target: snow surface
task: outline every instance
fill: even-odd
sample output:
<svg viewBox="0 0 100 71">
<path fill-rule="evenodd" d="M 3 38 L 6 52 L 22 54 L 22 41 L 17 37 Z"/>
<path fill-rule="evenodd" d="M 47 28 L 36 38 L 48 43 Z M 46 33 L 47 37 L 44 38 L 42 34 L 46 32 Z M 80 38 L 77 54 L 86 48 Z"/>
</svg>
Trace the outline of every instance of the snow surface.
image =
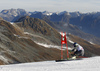
<svg viewBox="0 0 100 71">
<path fill-rule="evenodd" d="M 79 60 L 67 61 L 60 62 L 50 61 L 39 62 L 25 63 L 19 64 L 5 65 L 1 65 L 0 67 L 0 71 L 100 71 L 100 57 L 98 56 L 99 57 L 85 58 L 83 60 Z"/>
<path fill-rule="evenodd" d="M 41 43 L 34 41 L 36 44 L 49 48 L 56 48 L 61 50 L 61 46 L 54 45 L 50 45 L 42 43 Z M 67 49 L 66 48 L 66 46 L 63 46 L 63 50 Z M 68 50 L 72 50 L 72 48 L 68 47 Z"/>
<path fill-rule="evenodd" d="M 11 22 L 9 23 L 13 25 L 15 23 Z"/>
<path fill-rule="evenodd" d="M 92 42 L 88 42 L 91 44 L 96 45 Z"/>
</svg>

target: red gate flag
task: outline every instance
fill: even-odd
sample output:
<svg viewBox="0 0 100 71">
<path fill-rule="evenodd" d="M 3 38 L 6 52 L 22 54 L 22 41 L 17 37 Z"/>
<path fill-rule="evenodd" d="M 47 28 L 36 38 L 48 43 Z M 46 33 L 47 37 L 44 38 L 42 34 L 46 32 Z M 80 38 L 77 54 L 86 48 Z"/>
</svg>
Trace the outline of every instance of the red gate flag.
<svg viewBox="0 0 100 71">
<path fill-rule="evenodd" d="M 67 43 L 66 32 L 65 33 L 61 32 L 61 60 L 63 60 L 63 44 L 66 44 L 67 54 L 67 59 L 69 59 L 68 48 Z"/>
<path fill-rule="evenodd" d="M 66 33 L 62 33 L 61 31 L 61 44 L 66 44 L 67 43 L 66 38 Z"/>
</svg>

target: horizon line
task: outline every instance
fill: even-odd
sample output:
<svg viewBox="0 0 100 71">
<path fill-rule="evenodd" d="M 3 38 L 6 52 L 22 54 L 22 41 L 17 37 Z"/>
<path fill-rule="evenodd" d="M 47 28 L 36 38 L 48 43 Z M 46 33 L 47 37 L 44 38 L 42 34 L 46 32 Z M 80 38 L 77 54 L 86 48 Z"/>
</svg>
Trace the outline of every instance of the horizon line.
<svg viewBox="0 0 100 71">
<path fill-rule="evenodd" d="M 64 12 L 65 11 L 69 13 L 73 12 L 86 13 L 95 13 L 100 12 L 100 11 L 96 11 L 86 12 L 76 11 L 78 10 L 74 11 L 69 11 L 65 10 L 61 11 L 51 11 L 45 10 L 41 11 L 43 10 L 39 11 L 40 10 L 29 11 L 23 8 L 6 8 L 8 9 L 4 9 L 0 10 L 0 12 L 4 10 L 17 9 L 22 9 L 26 11 L 27 12 L 36 12 L 34 11 L 42 12 L 47 11 L 48 12 L 55 13 L 60 12 Z"/>
</svg>

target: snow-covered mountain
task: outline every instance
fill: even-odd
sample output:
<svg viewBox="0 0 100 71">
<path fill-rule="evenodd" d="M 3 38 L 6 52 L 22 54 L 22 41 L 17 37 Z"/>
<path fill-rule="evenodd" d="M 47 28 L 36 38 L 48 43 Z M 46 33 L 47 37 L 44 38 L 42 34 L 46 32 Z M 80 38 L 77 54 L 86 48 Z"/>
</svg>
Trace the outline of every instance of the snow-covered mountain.
<svg viewBox="0 0 100 71">
<path fill-rule="evenodd" d="M 71 16 L 72 17 L 76 17 L 81 15 L 83 13 L 77 12 L 69 12 L 65 11 L 59 12 L 52 12 L 45 11 L 41 12 L 43 15 L 51 16 L 52 15 L 56 15 L 54 14 L 61 16 L 59 15 L 64 15 L 66 12 L 66 14 Z M 36 11 L 32 12 L 29 12 L 31 16 L 31 14 L 36 14 L 40 12 L 40 11 Z"/>
<path fill-rule="evenodd" d="M 45 16 L 41 11 L 41 15 L 40 13 L 31 15 L 31 17 L 39 18 L 42 19 L 46 18 L 52 22 L 57 23 L 59 22 L 62 23 L 72 24 L 78 27 L 78 28 L 86 33 L 92 34 L 93 35 L 97 37 L 100 37 L 99 30 L 98 30 L 100 27 L 99 22 L 100 24 L 100 12 L 85 13 L 76 12 L 72 12 L 62 11 L 64 12 L 59 12 L 51 13 L 51 14 L 48 12 L 46 12 Z"/>
<path fill-rule="evenodd" d="M 36 14 L 40 12 L 41 13 L 44 15 L 45 15 L 49 16 L 53 14 L 54 12 L 42 11 L 44 12 L 37 11 L 33 11 L 35 12 L 29 12 L 31 16 L 31 14 Z"/>
<path fill-rule="evenodd" d="M 55 25 L 55 26 L 58 24 L 55 24 L 56 23 L 60 23 L 58 22 L 63 23 L 72 24 L 78 27 L 80 27 L 78 28 L 86 33 L 88 33 L 98 37 L 100 36 L 98 28 L 99 30 L 100 26 L 99 23 L 100 23 L 99 19 L 100 21 L 100 12 L 85 13 L 75 12 L 69 12 L 65 11 L 61 12 L 50 12 L 46 11 L 40 12 L 41 11 L 28 12 L 23 9 L 4 9 L 6 10 L 2 10 L 0 13 L 0 18 L 1 16 L 4 20 L 9 21 L 15 21 L 21 17 L 24 16 L 28 15 L 29 16 L 35 18 L 43 19 L 43 20 L 47 19 L 52 22 L 54 22 L 54 23 Z"/>
<path fill-rule="evenodd" d="M 68 13 L 69 16 L 70 14 L 66 11 L 62 11 L 64 12 L 59 12 L 58 15 L 62 15 L 63 14 Z"/>
<path fill-rule="evenodd" d="M 28 15 L 30 14 L 23 9 L 4 9 L 6 10 L 2 10 L 0 13 L 0 17 L 1 17 L 6 20 L 9 21 L 11 21 L 18 16 L 23 16 Z"/>
<path fill-rule="evenodd" d="M 99 30 L 100 26 L 99 22 L 100 24 L 100 12 L 94 12 L 96 13 L 91 13 L 81 14 L 81 16 L 75 17 L 70 18 L 70 24 L 76 25 L 78 27 L 83 31 L 87 33 L 91 34 L 97 37 L 100 37 Z"/>
<path fill-rule="evenodd" d="M 60 27 L 62 27 L 64 27 L 59 29 L 60 31 L 67 30 L 69 29 L 64 29 L 68 27 L 64 25 L 72 24 L 76 26 L 78 27 L 76 28 L 78 28 L 86 33 L 88 33 L 94 35 L 93 38 L 92 40 L 91 39 L 87 38 L 89 39 L 85 38 L 85 39 L 89 40 L 90 42 L 90 40 L 94 42 L 99 43 L 97 39 L 98 38 L 94 39 L 96 38 L 94 36 L 95 36 L 99 37 L 100 33 L 99 35 L 99 30 L 98 30 L 100 27 L 99 22 L 100 18 L 99 15 L 100 17 L 100 12 L 85 13 L 75 12 L 69 12 L 65 11 L 61 12 L 50 12 L 46 11 L 42 12 L 38 11 L 30 12 L 26 12 L 25 10 L 21 9 L 11 9 L 7 10 L 3 10 L 0 12 L 0 16 L 4 19 L 8 21 L 14 21 L 25 15 L 30 15 L 30 17 L 37 18 L 45 20 L 48 24 L 55 28 L 56 27 L 57 27 L 57 29 Z M 85 37 L 83 36 L 85 35 L 80 34 L 82 35 L 75 34 L 77 35 L 83 38 Z M 95 41 L 96 40 L 97 40 L 97 42 Z M 58 28 L 57 26 L 59 26 Z"/>
<path fill-rule="evenodd" d="M 82 15 L 84 13 L 76 12 L 70 12 L 71 17 L 77 17 Z"/>
<path fill-rule="evenodd" d="M 30 16 L 31 14 L 35 14 L 41 11 L 35 11 L 33 12 L 29 12 Z"/>
<path fill-rule="evenodd" d="M 0 71 L 99 71 L 100 69 L 100 57 L 99 56 L 97 57 L 86 58 L 81 60 L 65 61 L 61 62 L 49 61 L 38 62 L 26 63 L 18 64 L 8 65 L 4 65 L 0 66 Z"/>
<path fill-rule="evenodd" d="M 42 13 L 43 15 L 47 15 L 48 16 L 53 14 L 53 12 L 43 11 Z"/>
</svg>

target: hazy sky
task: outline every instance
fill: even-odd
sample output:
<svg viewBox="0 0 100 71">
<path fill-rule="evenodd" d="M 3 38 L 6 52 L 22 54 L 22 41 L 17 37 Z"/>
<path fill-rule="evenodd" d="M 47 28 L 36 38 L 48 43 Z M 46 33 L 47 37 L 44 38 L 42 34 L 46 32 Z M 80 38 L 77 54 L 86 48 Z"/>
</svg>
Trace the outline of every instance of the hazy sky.
<svg viewBox="0 0 100 71">
<path fill-rule="evenodd" d="M 95 12 L 99 11 L 100 13 L 100 0 L 0 0 L 0 11 L 4 9 L 8 9 L 15 8 L 15 9 L 20 8 L 25 9 L 27 11 L 32 11 L 30 12 L 37 11 L 44 11 L 47 10 L 45 11 L 56 12 L 66 11 L 71 12 L 77 11 L 84 12 Z"/>
</svg>

